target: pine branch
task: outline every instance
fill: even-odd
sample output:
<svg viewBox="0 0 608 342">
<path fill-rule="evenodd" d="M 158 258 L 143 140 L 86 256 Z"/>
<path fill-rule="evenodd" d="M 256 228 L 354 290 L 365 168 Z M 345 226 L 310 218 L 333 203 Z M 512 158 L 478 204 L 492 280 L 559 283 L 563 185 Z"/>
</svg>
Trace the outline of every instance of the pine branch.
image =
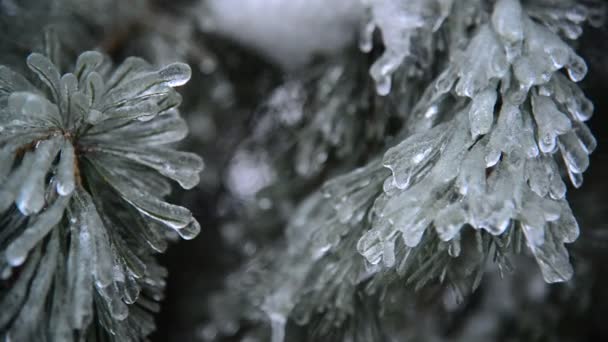
<svg viewBox="0 0 608 342">
<path fill-rule="evenodd" d="M 30 80 L 4 66 L 0 67 L 0 220 L 3 224 L 0 239 L 2 281 L 0 327 L 3 336 L 15 340 L 58 340 L 87 339 L 88 333 L 97 330 L 111 340 L 122 341 L 139 340 L 154 329 L 153 312 L 157 311 L 167 271 L 154 261 L 153 253 L 165 251 L 167 240 L 177 235 L 189 240 L 198 234 L 200 227 L 188 209 L 162 201 L 171 189 L 167 177 L 189 190 L 198 183 L 203 161 L 196 155 L 176 151 L 168 145 L 184 138 L 188 130 L 177 109 L 182 97 L 172 88 L 185 84 L 190 78 L 190 67 L 179 62 L 157 70 L 140 58 L 130 57 L 114 69 L 106 57 L 94 50 L 80 54 L 72 72 L 61 75 L 57 67 L 45 56 L 33 52 L 27 59 L 27 65 L 36 77 Z"/>
<path fill-rule="evenodd" d="M 417 101 L 401 110 L 408 113 L 398 143 L 363 167 L 327 182 L 322 191 L 310 195 L 298 208 L 286 230 L 285 242 L 270 248 L 236 274 L 234 279 L 254 288 L 232 289 L 268 316 L 276 342 L 285 338 L 285 326 L 292 322 L 309 326 L 315 321 L 316 337 L 327 336 L 344 326 L 363 309 L 354 305 L 359 297 L 382 299 L 387 296 L 404 294 L 406 288 L 423 289 L 437 283 L 452 287 L 460 299 L 477 289 L 491 259 L 503 273 L 513 269 L 511 258 L 527 249 L 534 256 L 547 283 L 562 282 L 572 278 L 573 271 L 565 244 L 575 242 L 580 231 L 566 198 L 566 187 L 561 174 L 567 174 L 572 184 L 578 188 L 597 142 L 584 122 L 590 118 L 594 107 L 577 85 L 588 71 L 584 61 L 575 53 L 570 40 L 578 38 L 585 22 L 597 23 L 598 9 L 567 0 L 554 2 L 505 0 L 490 2 L 472 0 L 457 4 L 447 1 L 386 1 L 369 2 L 371 19 L 363 31 L 362 49 L 369 51 L 375 26 L 381 30 L 385 51 L 369 70 L 380 95 L 389 95 L 390 101 L 403 95 L 409 88 L 393 87 L 393 81 L 434 72 L 434 77 Z M 380 302 L 381 312 L 389 311 L 392 304 Z M 438 59 L 423 63 L 427 51 Z M 374 338 L 382 340 L 382 328 Z"/>
</svg>

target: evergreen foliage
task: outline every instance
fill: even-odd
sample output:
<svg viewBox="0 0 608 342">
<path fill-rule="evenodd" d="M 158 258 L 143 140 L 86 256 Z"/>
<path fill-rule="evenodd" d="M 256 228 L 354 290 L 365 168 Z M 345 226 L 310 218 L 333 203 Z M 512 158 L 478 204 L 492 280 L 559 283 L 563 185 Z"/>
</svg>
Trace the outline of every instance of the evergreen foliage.
<svg viewBox="0 0 608 342">
<path fill-rule="evenodd" d="M 2 278 L 12 284 L 2 292 L 2 329 L 7 338 L 17 341 L 34 340 L 69 340 L 75 336 L 104 334 L 117 341 L 138 340 L 152 331 L 154 324 L 152 313 L 158 310 L 157 301 L 161 299 L 166 270 L 154 261 L 152 254 L 166 250 L 167 240 L 177 235 L 190 240 L 200 232 L 200 226 L 187 209 L 165 202 L 162 198 L 170 193 L 168 178 L 189 189 L 198 183 L 203 160 L 191 153 L 179 152 L 165 145 L 184 139 L 188 128 L 176 109 L 182 98 L 173 88 L 187 83 L 191 72 L 187 64 L 175 63 L 158 70 L 139 58 L 127 58 L 119 67 L 113 67 L 107 58 L 98 52 L 88 51 L 79 56 L 72 72 L 62 74 L 48 57 L 37 53 L 28 55 L 27 65 L 35 77 L 30 80 L 6 67 L 0 67 L 1 143 L 0 207 L 2 227 Z M 106 331 L 94 332 L 101 327 Z"/>
<path fill-rule="evenodd" d="M 445 284 L 459 301 L 477 289 L 490 263 L 494 263 L 501 274 L 514 272 L 513 257 L 528 250 L 536 260 L 547 283 L 568 281 L 574 274 L 565 244 L 576 241 L 580 229 L 567 201 L 564 176 L 577 188 L 582 185 L 582 174 L 589 165 L 589 156 L 597 142 L 584 122 L 592 116 L 593 106 L 576 84 L 587 74 L 587 66 L 569 44 L 581 35 L 583 23 L 601 24 L 602 6 L 590 3 L 504 0 L 494 1 L 369 1 L 369 23 L 364 25 L 360 46 L 363 51 L 372 51 L 375 28 L 380 30 L 385 49 L 368 71 L 377 85 L 374 100 L 361 106 L 372 113 L 404 113 L 401 126 L 385 153 L 367 152 L 365 165 L 326 181 L 321 190 L 310 194 L 289 218 L 284 241 L 265 251 L 235 274 L 228 287 L 266 314 L 272 328 L 272 340 L 347 340 L 345 333 L 361 341 L 390 340 L 392 319 L 384 314 L 394 311 L 409 287 L 418 290 L 436 283 Z M 337 94 L 314 106 L 293 108 L 294 100 L 289 83 L 279 89 L 284 103 L 278 111 L 287 117 L 304 107 L 304 114 L 293 115 L 311 118 L 322 113 L 329 128 L 332 113 L 339 115 L 342 125 L 352 122 L 340 107 L 331 107 L 349 96 Z M 285 337 L 285 326 L 290 322 L 305 326 L 306 333 Z M 358 318 L 369 310 L 377 310 L 379 320 Z M 389 120 L 375 120 L 379 127 L 389 127 Z M 320 139 L 297 139 L 298 146 Z M 329 63 L 324 75 L 330 78 L 334 69 Z M 255 312 L 249 319 L 266 320 Z M 373 143 L 360 133 L 357 140 Z M 304 165 L 318 169 L 313 159 Z M 251 284 L 245 289 L 233 284 Z"/>
</svg>

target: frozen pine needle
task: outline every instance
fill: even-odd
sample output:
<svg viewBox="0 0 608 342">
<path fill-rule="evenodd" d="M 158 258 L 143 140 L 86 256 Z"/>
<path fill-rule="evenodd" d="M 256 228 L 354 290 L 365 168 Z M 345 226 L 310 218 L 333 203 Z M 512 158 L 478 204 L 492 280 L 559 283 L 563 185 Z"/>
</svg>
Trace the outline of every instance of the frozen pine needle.
<svg viewBox="0 0 608 342">
<path fill-rule="evenodd" d="M 417 1 L 383 0 L 366 2 L 369 16 L 363 26 L 361 48 L 368 53 L 374 46 L 374 30 L 378 28 L 383 45 L 382 53 L 368 70 L 376 85 L 376 102 L 398 104 L 389 109 L 406 112 L 403 126 L 382 157 L 369 157 L 366 165 L 329 180 L 320 191 L 304 199 L 286 229 L 286 243 L 267 252 L 282 256 L 279 261 L 267 263 L 263 254 L 240 275 L 254 274 L 257 291 L 247 295 L 268 316 L 274 341 L 286 339 L 285 322 L 293 320 L 302 325 L 316 324 L 313 336 L 320 338 L 338 330 L 359 331 L 346 322 L 369 309 L 356 306 L 358 298 L 370 298 L 383 314 L 399 301 L 390 303 L 385 299 L 409 285 L 418 291 L 434 281 L 456 287 L 461 295 L 477 289 L 491 259 L 502 270 L 512 269 L 510 258 L 522 252 L 523 245 L 535 260 L 546 283 L 567 282 L 574 274 L 566 244 L 576 241 L 580 230 L 566 199 L 566 175 L 575 187 L 579 187 L 596 143 L 585 123 L 594 109 L 577 84 L 585 75 L 587 66 L 568 43 L 579 35 L 564 31 L 591 19 L 592 10 L 584 11 L 573 1 L 559 1 L 564 10 L 555 10 L 552 17 L 543 14 L 544 2 L 511 0 L 454 2 L 449 0 Z M 408 92 L 415 91 L 407 81 L 433 69 L 429 65 L 438 69 L 416 101 L 406 102 Z M 445 59 L 431 60 L 428 54 L 446 54 Z M 370 334 L 370 340 L 382 340 L 386 336 Z M 582 14 L 574 17 L 568 6 Z"/>
<path fill-rule="evenodd" d="M 129 57 L 119 66 L 111 67 L 108 58 L 93 50 L 79 56 L 73 71 L 64 74 L 44 55 L 32 52 L 26 63 L 35 78 L 29 79 L 0 65 L 0 154 L 2 161 L 0 184 L 0 217 L 3 222 L 13 222 L 10 235 L 2 235 L 0 268 L 21 268 L 9 281 L 15 285 L 1 292 L 0 332 L 4 337 L 16 341 L 35 340 L 44 336 L 44 340 L 70 340 L 74 332 L 85 335 L 93 322 L 100 322 L 108 335 L 119 341 L 136 340 L 148 334 L 153 321 L 139 309 L 140 302 L 160 299 L 164 283 L 164 275 L 151 257 L 155 251 L 164 249 L 169 232 L 175 231 L 185 239 L 192 239 L 201 229 L 188 209 L 164 202 L 166 178 L 190 189 L 198 183 L 203 161 L 194 154 L 177 151 L 168 145 L 185 137 L 187 129 L 177 110 L 182 98 L 173 88 L 185 84 L 190 78 L 190 68 L 184 63 L 175 63 L 158 69 L 139 58 Z M 53 309 L 54 317 L 44 312 Z"/>
</svg>

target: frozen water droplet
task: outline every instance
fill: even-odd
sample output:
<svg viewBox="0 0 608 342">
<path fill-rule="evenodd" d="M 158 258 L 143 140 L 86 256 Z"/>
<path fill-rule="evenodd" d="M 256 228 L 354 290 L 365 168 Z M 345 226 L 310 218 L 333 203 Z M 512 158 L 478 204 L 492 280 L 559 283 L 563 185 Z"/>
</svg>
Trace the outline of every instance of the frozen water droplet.
<svg viewBox="0 0 608 342">
<path fill-rule="evenodd" d="M 392 81 L 390 76 L 379 76 L 376 80 L 376 87 L 377 93 L 381 96 L 385 96 L 389 94 L 391 89 L 391 85 Z"/>
<path fill-rule="evenodd" d="M 439 109 L 437 105 L 432 105 L 425 111 L 424 116 L 425 118 L 429 119 L 436 116 L 439 112 Z"/>
<path fill-rule="evenodd" d="M 201 229 L 200 225 L 197 220 L 193 220 L 189 225 L 180 229 L 177 229 L 177 231 L 180 236 L 181 237 L 186 240 L 190 240 L 194 238 L 199 234 Z"/>
<path fill-rule="evenodd" d="M 166 82 L 168 86 L 173 87 L 181 86 L 188 82 L 191 76 L 191 68 L 187 64 L 181 63 L 174 63 L 169 65 L 158 71 L 158 76 Z"/>
<path fill-rule="evenodd" d="M 486 162 L 486 167 L 488 168 L 493 166 L 497 164 L 500 159 L 502 153 L 498 150 L 489 150 L 485 158 Z"/>
<path fill-rule="evenodd" d="M 552 62 L 555 69 L 560 69 L 565 66 L 568 62 L 570 58 L 571 52 L 567 49 L 564 48 L 560 46 L 554 48 L 548 49 L 547 53 L 551 59 Z"/>
<path fill-rule="evenodd" d="M 587 154 L 591 154 L 595 150 L 597 146 L 597 142 L 595 138 L 592 133 L 586 125 L 582 123 L 579 123 L 575 131 Z"/>
<path fill-rule="evenodd" d="M 559 147 L 564 161 L 566 165 L 571 171 L 579 174 L 584 172 L 589 167 L 589 160 L 588 155 L 583 145 L 578 138 L 575 133 L 571 131 L 559 137 Z"/>
<path fill-rule="evenodd" d="M 11 266 L 15 267 L 19 266 L 23 264 L 26 258 L 27 254 L 27 252 L 23 250 L 20 251 L 17 251 L 9 254 L 8 253 L 6 257 L 8 262 Z"/>
<path fill-rule="evenodd" d="M 580 57 L 576 55 L 572 54 L 569 62 L 567 66 L 567 71 L 570 79 L 574 82 L 578 82 L 582 80 L 585 76 L 587 72 L 587 66 L 584 60 Z"/>
<path fill-rule="evenodd" d="M 61 153 L 60 161 L 57 167 L 57 184 L 56 188 L 59 195 L 64 196 L 71 194 L 74 190 L 75 186 L 75 179 L 74 170 L 75 160 L 74 149 L 71 142 L 69 140 L 65 140 Z"/>
<path fill-rule="evenodd" d="M 393 176 L 393 185 L 397 188 L 401 190 L 407 189 L 409 187 L 411 180 L 412 173 L 411 170 L 409 170 L 402 172 L 395 172 L 392 168 L 387 166 L 392 172 Z"/>
</svg>

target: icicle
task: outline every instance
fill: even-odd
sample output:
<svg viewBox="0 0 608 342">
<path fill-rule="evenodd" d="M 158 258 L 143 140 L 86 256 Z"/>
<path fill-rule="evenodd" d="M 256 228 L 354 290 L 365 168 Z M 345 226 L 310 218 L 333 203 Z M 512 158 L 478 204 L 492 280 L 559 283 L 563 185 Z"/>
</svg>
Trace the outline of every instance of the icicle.
<svg viewBox="0 0 608 342">
<path fill-rule="evenodd" d="M 57 167 L 57 191 L 59 195 L 65 196 L 72 193 L 74 189 L 75 185 L 74 166 L 75 168 L 75 158 L 74 149 L 71 142 L 69 140 L 65 140 L 61 152 L 61 156 L 60 161 Z"/>
<path fill-rule="evenodd" d="M 124 298 L 125 303 L 130 305 L 131 304 L 135 303 L 139 297 L 139 296 L 141 289 L 139 285 L 135 279 L 130 275 L 128 275 L 125 282 L 124 287 Z"/>
<path fill-rule="evenodd" d="M 370 230 L 363 235 L 359 240 L 357 244 L 357 250 L 369 263 L 374 265 L 379 263 L 381 259 L 382 255 L 382 246 L 379 242 L 379 236 L 377 230 Z"/>
<path fill-rule="evenodd" d="M 99 215 L 91 197 L 87 192 L 82 189 L 78 189 L 75 193 L 74 198 L 74 209 L 77 213 L 77 219 L 80 223 L 82 231 L 80 238 L 85 239 L 86 245 L 90 244 L 90 252 L 93 257 L 93 274 L 98 288 L 103 288 L 109 285 L 113 279 L 113 261 L 110 244 L 104 225 Z"/>
<path fill-rule="evenodd" d="M 485 194 L 486 186 L 486 182 L 484 154 L 484 149 L 479 142 L 478 145 L 474 146 L 467 154 L 462 163 L 459 175 L 456 184 L 460 193 L 464 195 L 470 194 L 472 196 L 481 196 Z"/>
<path fill-rule="evenodd" d="M 538 156 L 540 152 L 539 148 L 535 138 L 534 137 L 534 129 L 532 120 L 532 116 L 526 112 L 522 112 L 523 125 L 521 130 L 519 133 L 519 137 L 522 151 L 527 158 L 534 158 Z"/>
<path fill-rule="evenodd" d="M 104 168 L 100 165 L 96 163 L 96 168 L 104 175 L 106 180 L 112 187 L 116 189 L 125 200 L 136 208 L 140 212 L 146 216 L 164 224 L 172 228 L 177 229 L 183 228 L 192 222 L 192 214 L 185 208 L 167 203 L 133 186 L 132 182 L 121 175 Z"/>
<path fill-rule="evenodd" d="M 568 168 L 568 172 L 569 178 L 572 184 L 575 188 L 579 188 L 581 187 L 583 182 L 583 178 L 582 174 L 573 172 L 570 168 Z"/>
<path fill-rule="evenodd" d="M 587 126 L 587 125 L 580 123 L 575 125 L 575 132 L 582 145 L 584 149 L 587 154 L 591 154 L 595 150 L 597 146 L 597 142 L 595 138 Z"/>
<path fill-rule="evenodd" d="M 384 266 L 389 268 L 394 266 L 396 261 L 395 256 L 395 241 L 393 240 L 387 240 L 382 243 L 383 246 L 382 259 Z"/>
<path fill-rule="evenodd" d="M 185 121 L 181 118 L 177 112 L 174 112 L 159 116 L 154 120 L 142 122 L 134 122 L 106 132 L 98 132 L 94 131 L 81 139 L 85 142 L 89 142 L 93 143 L 110 140 L 116 140 L 120 138 L 124 142 L 126 146 L 151 146 L 168 144 L 184 139 L 188 132 L 188 128 Z"/>
<path fill-rule="evenodd" d="M 491 80 L 503 77 L 507 71 L 509 66 L 502 46 L 499 42 L 494 32 L 490 29 L 488 25 L 484 25 L 472 40 L 467 48 L 458 73 L 459 79 L 454 89 L 458 95 L 473 98 L 480 90 L 484 89 L 489 85 Z M 480 55 L 478 51 L 485 51 Z"/>
<path fill-rule="evenodd" d="M 103 224 L 92 202 L 90 202 L 87 207 L 85 215 L 87 215 L 91 234 L 91 239 L 93 243 L 93 248 L 95 252 L 94 274 L 97 288 L 104 288 L 111 284 L 113 277 L 113 259 L 111 253 L 110 241 L 109 241 Z"/>
<path fill-rule="evenodd" d="M 17 194 L 16 194 L 20 189 L 20 187 L 24 180 L 24 175 L 31 169 L 34 157 L 32 153 L 27 153 L 23 158 L 19 167 L 12 171 L 8 178 L 0 187 L 0 212 L 6 211 L 13 203 Z"/>
<path fill-rule="evenodd" d="M 589 167 L 589 160 L 588 155 L 583 145 L 574 132 L 571 131 L 565 134 L 564 134 L 559 137 L 559 148 L 565 163 L 569 170 L 575 173 L 582 174 Z"/>
<path fill-rule="evenodd" d="M 572 277 L 573 271 L 566 248 L 563 245 L 563 241 L 560 241 L 553 229 L 547 229 L 546 232 L 544 241 L 541 245 L 531 244 L 528 245 L 535 257 L 541 269 L 544 278 L 546 282 L 551 283 L 567 281 Z"/>
<path fill-rule="evenodd" d="M 367 53 L 371 52 L 373 45 L 373 34 L 375 29 L 375 25 L 371 20 L 363 25 L 360 35 L 359 43 L 359 47 L 361 51 Z"/>
<path fill-rule="evenodd" d="M 51 165 L 60 149 L 62 143 L 61 138 L 54 138 L 40 142 L 33 153 L 33 166 L 28 173 L 23 175 L 24 180 L 16 200 L 16 204 L 20 211 L 26 216 L 38 213 L 43 207 L 45 203 L 45 177 L 49 171 Z"/>
<path fill-rule="evenodd" d="M 32 340 L 35 335 L 35 330 L 31 329 L 23 329 L 20 327 L 33 327 L 34 323 L 42 319 L 41 315 L 44 312 L 46 301 L 41 299 L 46 297 L 53 282 L 58 260 L 59 244 L 58 232 L 56 230 L 49 239 L 44 252 L 44 256 L 40 261 L 38 268 L 29 287 L 28 296 L 13 324 L 13 335 L 16 341 L 23 341 Z"/>
<path fill-rule="evenodd" d="M 531 190 L 541 197 L 545 197 L 549 193 L 550 189 L 550 175 L 545 164 L 545 160 L 541 160 L 534 158 L 526 161 L 526 176 Z"/>
<path fill-rule="evenodd" d="M 191 223 L 185 227 L 180 229 L 176 229 L 177 232 L 180 236 L 181 237 L 186 240 L 190 240 L 194 238 L 199 234 L 201 229 L 200 225 L 196 219 L 193 219 Z"/>
<path fill-rule="evenodd" d="M 532 96 L 532 104 L 534 117 L 538 126 L 538 133 L 537 137 L 540 150 L 545 153 L 552 153 L 556 147 L 556 139 L 558 135 L 568 132 L 572 128 L 571 123 L 567 116 L 558 110 L 551 98 L 544 96 Z"/>
<path fill-rule="evenodd" d="M 111 148 L 105 147 L 99 147 L 97 151 L 109 154 L 118 157 L 128 159 L 151 168 L 163 175 L 179 182 L 182 187 L 189 190 L 199 183 L 199 174 L 203 168 L 203 162 L 201 158 L 195 154 L 184 152 L 179 152 L 166 148 L 155 148 L 151 147 L 145 148 L 141 147 L 137 148 L 121 147 L 123 148 L 115 147 Z"/>
<path fill-rule="evenodd" d="M 567 189 L 565 184 L 561 177 L 561 175 L 557 165 L 554 159 L 551 158 L 546 161 L 546 166 L 549 170 L 550 176 L 550 194 L 551 198 L 556 199 L 564 199 Z"/>
<path fill-rule="evenodd" d="M 71 314 L 73 326 L 78 329 L 84 328 L 87 319 L 92 316 L 91 304 L 92 302 L 92 272 L 91 268 L 94 268 L 92 261 L 94 257 L 94 247 L 92 243 L 90 229 L 95 227 L 90 227 L 88 218 L 84 214 L 86 213 L 81 211 L 79 216 L 71 218 L 76 221 L 71 228 L 72 240 L 68 263 L 68 271 L 74 278 L 70 287 L 70 293 L 72 297 L 72 309 Z"/>
<path fill-rule="evenodd" d="M 574 54 L 572 54 L 568 63 L 566 67 L 569 78 L 574 82 L 580 82 L 586 75 L 588 69 L 586 64 L 584 60 L 580 57 Z"/>
<path fill-rule="evenodd" d="M 30 258 L 20 271 L 20 275 L 12 285 L 9 294 L 4 296 L 0 301 L 0 306 L 2 309 L 0 312 L 0 328 L 4 329 L 11 320 L 15 317 L 22 305 L 28 293 L 31 281 L 35 274 L 38 268 L 38 264 L 40 260 L 40 248 L 35 248 Z"/>
<path fill-rule="evenodd" d="M 508 42 L 519 42 L 523 40 L 524 36 L 522 14 L 522 8 L 519 0 L 498 0 L 495 5 L 491 20 L 495 31 Z"/>
<path fill-rule="evenodd" d="M 284 316 L 275 313 L 270 315 L 271 326 L 271 330 L 272 334 L 271 339 L 272 342 L 283 342 L 285 339 L 285 326 L 286 320 Z"/>
<path fill-rule="evenodd" d="M 485 135 L 490 131 L 493 123 L 494 115 L 494 109 L 497 99 L 497 95 L 496 90 L 492 88 L 485 89 L 473 97 L 472 105 L 469 111 L 469 118 L 471 129 L 471 134 L 473 138 L 475 138 L 480 135 Z"/>
<path fill-rule="evenodd" d="M 394 225 L 401 231 L 401 236 L 406 246 L 410 247 L 414 247 L 418 246 L 426 229 L 431 222 L 431 218 L 432 214 L 429 212 L 422 211 L 418 208 L 399 217 L 399 221 Z"/>
<path fill-rule="evenodd" d="M 50 207 L 40 214 L 36 216 L 33 223 L 18 237 L 7 247 L 5 254 L 8 262 L 13 266 L 20 266 L 25 260 L 27 255 L 34 246 L 42 239 L 59 223 L 63 216 L 64 211 L 70 197 L 59 196 Z"/>
<path fill-rule="evenodd" d="M 127 306 L 122 300 L 119 294 L 117 289 L 116 284 L 113 283 L 108 286 L 102 288 L 98 287 L 98 291 L 104 299 L 109 310 L 111 317 L 119 321 L 125 320 L 128 316 L 129 311 Z"/>
<path fill-rule="evenodd" d="M 444 241 L 449 241 L 454 239 L 458 234 L 461 228 L 466 222 L 466 214 L 462 207 L 459 203 L 454 203 L 447 207 L 440 210 L 435 218 L 434 223 L 435 228 L 440 238 Z"/>
<path fill-rule="evenodd" d="M 385 154 L 383 161 L 383 165 L 392 171 L 394 185 L 399 189 L 407 189 L 411 184 L 412 177 L 424 168 L 433 155 L 439 152 L 439 148 L 443 145 L 447 133 L 444 125 L 439 125 L 430 131 L 424 133 L 414 134 L 397 145 L 389 149 Z"/>
<path fill-rule="evenodd" d="M 561 209 L 561 213 L 559 218 L 556 222 L 552 224 L 551 228 L 555 230 L 555 236 L 565 243 L 571 243 L 575 241 L 579 236 L 580 231 L 579 226 L 577 222 L 567 201 L 560 201 Z"/>
</svg>

